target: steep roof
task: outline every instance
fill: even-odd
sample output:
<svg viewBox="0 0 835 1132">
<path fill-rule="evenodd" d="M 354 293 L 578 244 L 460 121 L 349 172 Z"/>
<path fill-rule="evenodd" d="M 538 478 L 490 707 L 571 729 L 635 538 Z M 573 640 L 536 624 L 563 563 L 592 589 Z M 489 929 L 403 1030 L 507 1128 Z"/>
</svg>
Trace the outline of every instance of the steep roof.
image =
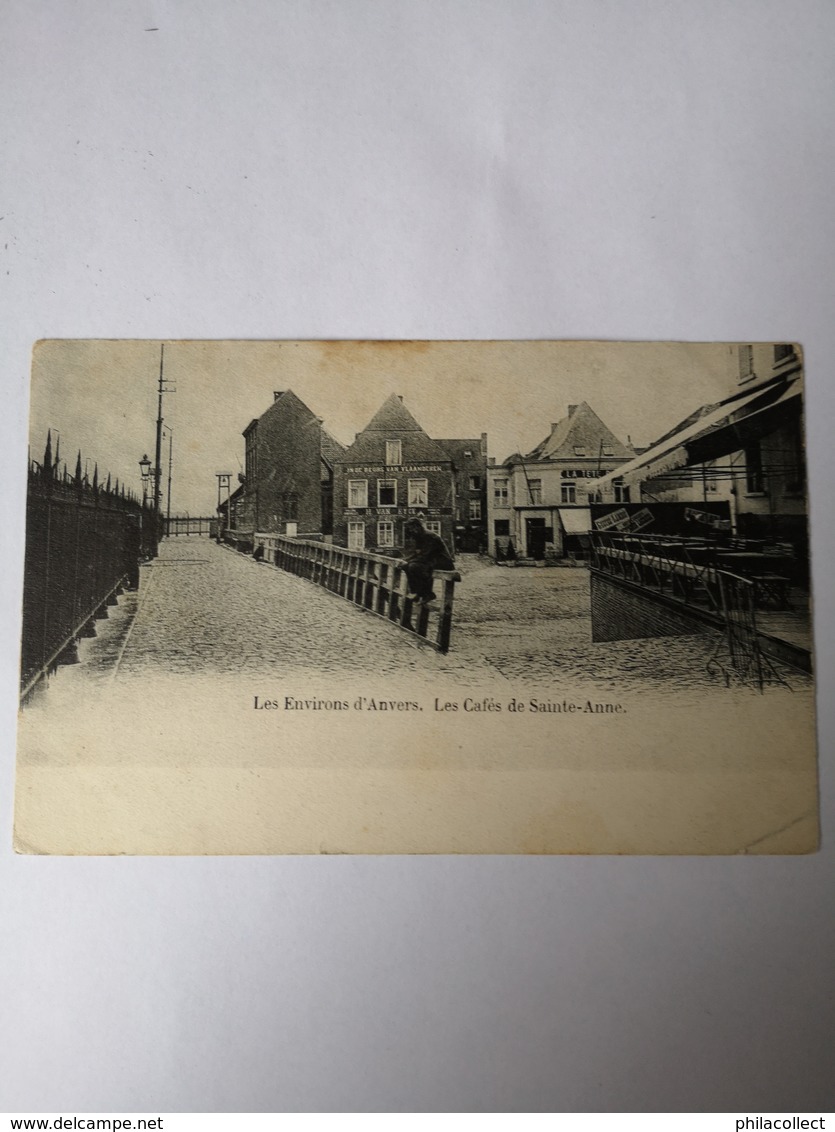
<svg viewBox="0 0 835 1132">
<path fill-rule="evenodd" d="M 486 458 L 482 451 L 482 442 L 480 438 L 448 439 L 436 439 L 435 443 L 441 447 L 456 464 L 466 464 L 470 462 L 483 462 Z"/>
<path fill-rule="evenodd" d="M 345 447 L 322 427 L 321 434 L 321 454 L 323 459 L 332 467 L 335 460 L 339 459 L 345 452 Z"/>
<path fill-rule="evenodd" d="M 402 440 L 404 444 L 404 462 L 420 461 L 427 462 L 449 461 L 450 457 L 439 444 L 430 439 L 397 395 L 392 394 L 385 401 L 364 430 L 358 434 L 354 442 L 342 455 L 343 461 L 380 460 L 385 454 L 385 440 Z"/>
<path fill-rule="evenodd" d="M 552 426 L 550 434 L 524 458 L 541 461 L 576 459 L 575 447 L 584 448 L 588 457 L 598 457 L 603 446 L 611 447 L 611 453 L 607 453 L 607 458 L 628 459 L 634 457 L 634 451 L 618 439 L 586 402 L 570 406 L 568 415 Z"/>
<path fill-rule="evenodd" d="M 277 410 L 281 411 L 290 406 L 294 403 L 312 418 L 319 419 L 317 416 L 291 389 L 283 391 L 276 391 L 274 395 L 274 400 L 261 415 L 259 421 L 263 419 L 273 412 Z"/>
</svg>

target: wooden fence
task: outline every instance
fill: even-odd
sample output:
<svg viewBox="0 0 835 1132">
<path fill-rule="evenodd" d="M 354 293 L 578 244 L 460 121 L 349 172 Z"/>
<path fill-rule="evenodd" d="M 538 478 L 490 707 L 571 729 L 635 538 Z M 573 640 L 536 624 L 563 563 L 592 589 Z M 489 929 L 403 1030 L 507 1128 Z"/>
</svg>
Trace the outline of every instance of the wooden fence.
<svg viewBox="0 0 835 1132">
<path fill-rule="evenodd" d="M 431 608 L 408 599 L 406 570 L 395 559 L 323 543 L 264 533 L 248 536 L 256 554 L 280 568 L 308 580 L 389 621 L 424 640 L 441 653 L 446 653 L 450 646 L 456 581 L 461 581 L 457 571 L 435 571 L 433 585 L 438 598 Z M 244 539 L 239 541 L 242 549 L 248 544 Z"/>
</svg>

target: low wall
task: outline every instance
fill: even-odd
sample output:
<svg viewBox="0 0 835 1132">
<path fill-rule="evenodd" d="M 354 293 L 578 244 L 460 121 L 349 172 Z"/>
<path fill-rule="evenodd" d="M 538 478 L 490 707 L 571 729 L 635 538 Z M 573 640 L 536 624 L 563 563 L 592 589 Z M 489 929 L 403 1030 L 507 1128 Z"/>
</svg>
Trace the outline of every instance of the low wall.
<svg viewBox="0 0 835 1132">
<path fill-rule="evenodd" d="M 592 640 L 596 642 L 688 635 L 715 632 L 722 623 L 701 611 L 692 615 L 680 604 L 657 594 L 649 595 L 638 586 L 592 569 L 590 573 Z"/>
</svg>

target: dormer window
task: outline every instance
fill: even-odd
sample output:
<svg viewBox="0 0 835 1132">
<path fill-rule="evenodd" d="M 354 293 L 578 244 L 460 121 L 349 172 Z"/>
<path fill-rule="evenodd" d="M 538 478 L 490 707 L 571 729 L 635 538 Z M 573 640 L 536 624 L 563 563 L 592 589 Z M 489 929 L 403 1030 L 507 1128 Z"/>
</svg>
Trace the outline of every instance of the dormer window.
<svg viewBox="0 0 835 1132">
<path fill-rule="evenodd" d="M 580 445 L 574 445 L 574 455 L 578 457 L 585 457 L 587 454 L 587 450 L 586 446 Z"/>
<path fill-rule="evenodd" d="M 614 457 L 614 449 L 612 445 L 602 444 L 602 455 L 608 457 Z"/>
<path fill-rule="evenodd" d="M 402 464 L 402 442 L 399 440 L 386 440 L 386 456 L 385 461 L 387 466 L 394 466 Z"/>
</svg>

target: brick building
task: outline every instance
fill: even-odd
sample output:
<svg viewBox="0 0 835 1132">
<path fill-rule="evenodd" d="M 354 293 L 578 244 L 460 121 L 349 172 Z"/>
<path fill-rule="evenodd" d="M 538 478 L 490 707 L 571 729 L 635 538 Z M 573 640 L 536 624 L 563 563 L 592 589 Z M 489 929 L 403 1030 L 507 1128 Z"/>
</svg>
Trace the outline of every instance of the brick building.
<svg viewBox="0 0 835 1132">
<path fill-rule="evenodd" d="M 305 536 L 331 534 L 333 519 L 333 487 L 334 463 L 343 451 L 343 446 L 326 432 L 320 419 L 291 390 L 275 392 L 273 404 L 258 418 L 253 419 L 243 432 L 245 443 L 245 465 L 244 482 L 234 494 L 233 524 L 238 530 L 259 531 Z"/>
<path fill-rule="evenodd" d="M 391 556 L 401 552 L 404 545 L 403 526 L 408 517 L 420 517 L 428 529 L 437 533 L 452 547 L 455 488 L 452 457 L 440 442 L 430 439 L 397 395 L 391 394 L 366 427 L 334 461 L 334 543 L 357 549 L 367 549 Z"/>
<path fill-rule="evenodd" d="M 487 546 L 487 434 L 483 432 L 479 438 L 465 439 L 439 439 L 435 441 L 451 457 L 454 486 L 453 503 L 453 537 L 456 551 L 475 552 Z"/>
</svg>

